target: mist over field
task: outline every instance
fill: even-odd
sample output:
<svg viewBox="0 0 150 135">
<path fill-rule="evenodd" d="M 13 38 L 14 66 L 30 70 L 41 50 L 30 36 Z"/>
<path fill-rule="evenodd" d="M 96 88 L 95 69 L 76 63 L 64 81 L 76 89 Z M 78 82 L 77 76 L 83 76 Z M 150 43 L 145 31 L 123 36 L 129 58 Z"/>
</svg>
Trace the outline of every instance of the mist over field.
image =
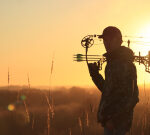
<svg viewBox="0 0 150 135">
<path fill-rule="evenodd" d="M 50 91 L 30 88 L 30 89 L 26 88 L 16 87 L 16 90 L 11 88 L 7 89 L 3 87 L 0 90 L 0 134 L 5 135 L 75 135 L 79 134 L 84 135 L 103 135 L 103 129 L 100 124 L 97 123 L 97 111 L 101 95 L 100 91 L 95 88 L 83 88 L 77 87 L 67 88 L 63 87 Z M 133 124 L 132 129 L 133 134 L 140 135 L 143 131 L 145 135 L 149 135 L 150 131 L 150 120 L 148 116 L 150 115 L 149 108 L 149 96 L 150 92 L 148 89 L 144 90 L 144 87 L 140 87 L 140 103 L 138 103 L 135 109 Z"/>
</svg>

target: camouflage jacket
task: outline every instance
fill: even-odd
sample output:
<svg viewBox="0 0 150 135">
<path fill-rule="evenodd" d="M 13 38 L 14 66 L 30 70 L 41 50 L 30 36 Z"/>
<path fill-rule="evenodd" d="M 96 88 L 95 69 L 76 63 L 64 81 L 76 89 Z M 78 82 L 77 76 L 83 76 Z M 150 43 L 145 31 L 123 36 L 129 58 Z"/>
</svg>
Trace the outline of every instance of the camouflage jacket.
<svg viewBox="0 0 150 135">
<path fill-rule="evenodd" d="M 132 50 L 123 46 L 122 46 L 113 51 L 114 52 L 104 54 L 104 56 L 107 60 L 107 64 L 105 70 L 105 81 L 103 78 L 100 73 L 92 73 L 91 76 L 93 81 L 98 88 L 102 93 L 101 99 L 97 115 L 98 117 L 98 122 L 100 122 L 104 127 L 106 122 L 106 121 L 111 120 L 113 121 L 115 127 L 123 126 L 127 131 L 131 128 L 132 121 L 133 115 L 133 110 L 135 106 L 139 100 L 138 96 L 139 94 L 137 83 L 137 77 L 136 68 L 133 62 L 134 61 L 134 57 L 133 52 Z"/>
</svg>

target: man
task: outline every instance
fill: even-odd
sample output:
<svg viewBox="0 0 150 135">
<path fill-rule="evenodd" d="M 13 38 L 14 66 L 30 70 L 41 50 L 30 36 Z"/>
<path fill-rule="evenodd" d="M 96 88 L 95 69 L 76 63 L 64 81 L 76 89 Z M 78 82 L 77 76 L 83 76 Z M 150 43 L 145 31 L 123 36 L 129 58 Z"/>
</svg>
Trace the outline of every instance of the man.
<svg viewBox="0 0 150 135">
<path fill-rule="evenodd" d="M 97 63 L 91 63 L 88 65 L 90 74 L 92 78 L 93 81 L 97 87 L 102 93 L 101 100 L 98 111 L 98 120 L 104 128 L 104 135 L 125 135 L 130 129 L 132 124 L 133 114 L 133 110 L 135 106 L 139 100 L 138 96 L 139 94 L 137 83 L 137 77 L 136 68 L 134 64 L 133 65 L 134 58 L 134 54 L 132 50 L 126 47 L 122 46 L 121 47 L 122 41 L 122 35 L 119 29 L 115 27 L 111 26 L 105 28 L 102 35 L 99 36 L 99 38 L 103 38 L 103 42 L 106 50 L 108 52 L 102 56 L 106 57 L 107 63 L 105 70 L 105 81 L 102 76 L 98 71 L 98 67 Z"/>
</svg>

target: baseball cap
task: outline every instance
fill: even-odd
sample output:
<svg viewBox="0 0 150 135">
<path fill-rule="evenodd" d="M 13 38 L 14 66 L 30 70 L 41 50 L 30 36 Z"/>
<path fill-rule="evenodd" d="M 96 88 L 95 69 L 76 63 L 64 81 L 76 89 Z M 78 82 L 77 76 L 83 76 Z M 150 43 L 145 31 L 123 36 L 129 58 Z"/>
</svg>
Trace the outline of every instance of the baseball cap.
<svg viewBox="0 0 150 135">
<path fill-rule="evenodd" d="M 107 26 L 109 27 L 106 27 L 103 31 L 102 35 L 99 35 L 98 38 L 110 37 L 114 38 L 113 37 L 121 38 L 122 40 L 122 35 L 120 30 L 116 27 L 112 26 Z"/>
</svg>

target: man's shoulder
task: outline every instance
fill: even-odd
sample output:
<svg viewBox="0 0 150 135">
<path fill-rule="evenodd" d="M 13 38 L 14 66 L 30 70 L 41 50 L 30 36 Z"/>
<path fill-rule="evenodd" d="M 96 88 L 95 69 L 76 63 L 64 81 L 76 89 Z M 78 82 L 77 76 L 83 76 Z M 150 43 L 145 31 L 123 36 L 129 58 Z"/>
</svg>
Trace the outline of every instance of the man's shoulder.
<svg viewBox="0 0 150 135">
<path fill-rule="evenodd" d="M 123 69 L 128 68 L 128 69 L 132 68 L 136 68 L 135 64 L 133 62 L 129 61 L 122 61 L 118 60 L 114 60 L 112 61 L 106 64 L 108 65 L 106 66 L 107 68 L 118 69 Z"/>
<path fill-rule="evenodd" d="M 118 62 L 117 60 L 113 61 L 109 63 L 108 62 L 105 70 L 105 73 L 110 75 L 111 73 L 113 76 L 117 76 L 125 74 L 124 75 L 124 76 L 133 74 L 136 75 L 136 67 L 134 63 L 133 62 L 125 61 Z"/>
</svg>

